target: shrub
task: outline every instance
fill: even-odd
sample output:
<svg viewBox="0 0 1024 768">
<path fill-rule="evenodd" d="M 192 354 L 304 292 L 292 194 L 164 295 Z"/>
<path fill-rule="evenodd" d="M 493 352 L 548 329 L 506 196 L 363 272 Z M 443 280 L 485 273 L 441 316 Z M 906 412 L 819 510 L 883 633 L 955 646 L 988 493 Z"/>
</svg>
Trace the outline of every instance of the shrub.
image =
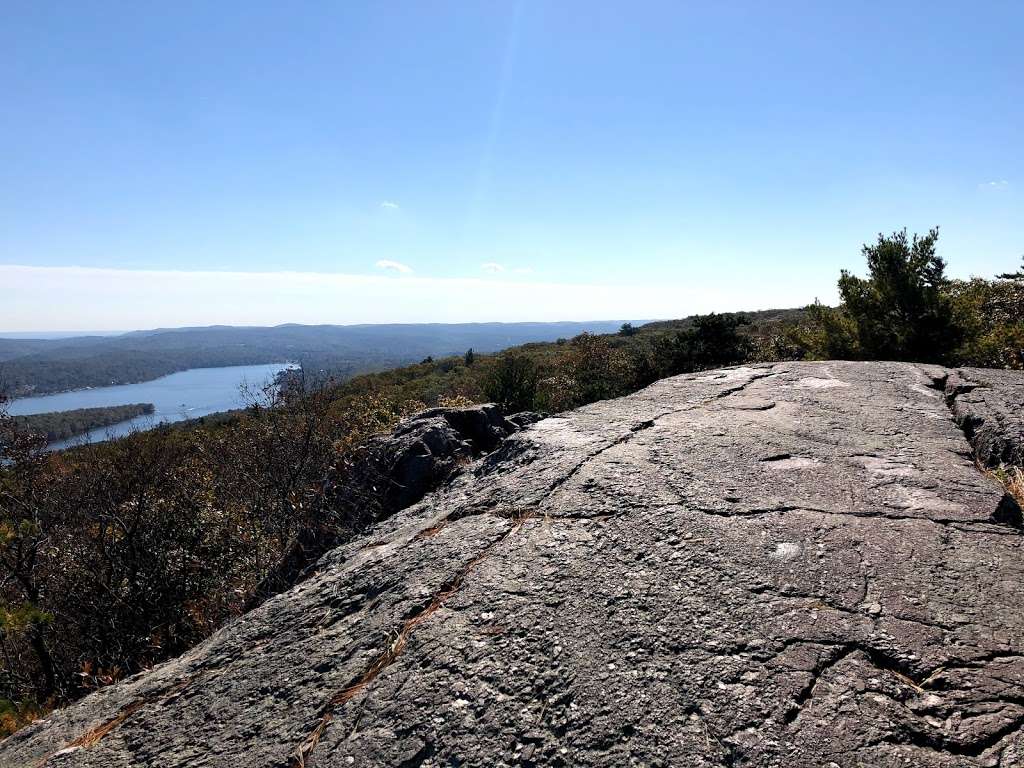
<svg viewBox="0 0 1024 768">
<path fill-rule="evenodd" d="M 1024 279 L 1010 276 L 993 281 L 976 278 L 966 281 L 952 281 L 949 291 L 956 321 L 963 330 L 963 340 L 955 352 L 956 363 L 984 367 L 1024 369 Z"/>
<path fill-rule="evenodd" d="M 834 308 L 826 306 L 817 301 L 806 308 L 807 320 L 791 327 L 788 332 L 788 337 L 796 347 L 802 350 L 804 356 L 813 359 L 857 359 L 860 355 L 856 323 L 844 307 Z"/>
<path fill-rule="evenodd" d="M 371 434 L 388 429 L 410 408 L 422 409 L 422 404 L 400 404 L 371 394 L 348 398 L 340 412 L 333 392 L 296 386 L 255 393 L 244 415 L 213 427 L 162 428 L 60 453 L 47 453 L 44 440 L 0 410 L 0 650 L 4 658 L 0 687 L 0 728 L 14 728 L 40 706 L 67 701 L 186 650 L 260 597 L 288 585 L 296 570 L 365 523 L 370 504 L 335 491 L 326 479 L 344 487 L 357 452 Z"/>
<path fill-rule="evenodd" d="M 612 337 L 583 333 L 572 339 L 567 352 L 558 362 L 552 375 L 540 381 L 536 401 L 537 407 L 545 411 L 558 412 L 600 400 L 621 396 L 637 388 L 637 370 L 634 358 L 623 349 L 615 346 L 609 341 Z"/>
<path fill-rule="evenodd" d="M 692 327 L 665 335 L 657 342 L 656 354 L 662 375 L 672 375 L 742 362 L 747 359 L 750 351 L 749 341 L 738 331 L 740 327 L 747 324 L 747 319 L 741 315 L 711 313 L 693 318 Z"/>
<path fill-rule="evenodd" d="M 542 412 L 557 413 L 577 407 L 583 402 L 578 386 L 577 380 L 572 376 L 560 373 L 539 380 L 535 402 L 535 407 Z"/>
<path fill-rule="evenodd" d="M 509 412 L 528 410 L 534 407 L 539 377 L 539 371 L 536 363 L 530 358 L 523 355 L 509 352 L 501 355 L 494 361 L 483 385 L 484 393 L 488 400 L 496 403 Z"/>
<path fill-rule="evenodd" d="M 620 349 L 612 346 L 608 337 L 584 333 L 572 339 L 570 352 L 559 367 L 563 372 L 575 380 L 580 404 L 588 403 L 619 396 L 633 389 L 633 373 L 628 356 Z"/>
<path fill-rule="evenodd" d="M 1002 274 L 996 279 L 947 280 L 944 261 L 934 253 L 939 230 L 933 229 L 925 236 L 908 238 L 905 230 L 886 237 L 880 235 L 876 244 L 864 247 L 870 275 L 862 280 L 843 270 L 839 285 L 844 304 L 834 309 L 817 303 L 807 308 L 807 321 L 795 324 L 787 334 L 808 358 L 883 359 L 940 362 L 945 364 L 1024 369 L 1024 269 Z"/>
</svg>

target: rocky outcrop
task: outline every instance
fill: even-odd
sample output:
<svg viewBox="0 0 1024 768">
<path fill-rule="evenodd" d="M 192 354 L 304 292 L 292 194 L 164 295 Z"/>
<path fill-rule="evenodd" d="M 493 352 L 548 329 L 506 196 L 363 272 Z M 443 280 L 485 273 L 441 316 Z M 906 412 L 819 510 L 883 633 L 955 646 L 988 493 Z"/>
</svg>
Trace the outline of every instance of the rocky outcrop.
<svg viewBox="0 0 1024 768">
<path fill-rule="evenodd" d="M 392 434 L 373 439 L 366 452 L 369 472 L 363 473 L 381 496 L 382 517 L 419 501 L 425 494 L 445 481 L 461 466 L 495 449 L 506 437 L 520 428 L 518 424 L 504 417 L 500 409 L 492 404 L 462 408 L 435 408 L 420 413 L 404 422 Z M 512 418 L 525 418 L 524 413 Z"/>
<path fill-rule="evenodd" d="M 426 494 L 446 482 L 464 466 L 494 449 L 511 433 L 539 418 L 538 414 L 520 413 L 506 419 L 499 408 L 491 403 L 461 408 L 433 408 L 402 421 L 393 432 L 375 437 L 352 456 L 346 455 L 341 465 L 331 468 L 318 486 L 319 515 L 296 533 L 290 547 L 254 590 L 245 607 L 249 611 L 271 596 L 304 580 L 313 566 L 326 552 L 360 534 L 368 527 L 419 501 Z"/>
<path fill-rule="evenodd" d="M 492 454 L 466 465 L 453 481 L 324 557 L 310 579 L 243 616 L 182 657 L 95 694 L 0 743 L 0 766 L 299 766 L 581 765 L 792 766 L 1018 766 L 1024 764 L 1024 557 L 1017 504 L 976 464 L 972 444 L 1004 460 L 1019 446 L 1021 375 L 880 363 L 784 363 L 670 378 L 628 397 L 540 421 L 504 440 Z M 978 442 L 987 426 L 997 435 Z"/>
<path fill-rule="evenodd" d="M 939 375 L 936 382 L 943 390 L 956 421 L 970 441 L 979 462 L 988 467 L 995 467 L 1004 464 L 1024 466 L 1024 379 L 1019 371 L 985 370 L 966 368 Z"/>
</svg>

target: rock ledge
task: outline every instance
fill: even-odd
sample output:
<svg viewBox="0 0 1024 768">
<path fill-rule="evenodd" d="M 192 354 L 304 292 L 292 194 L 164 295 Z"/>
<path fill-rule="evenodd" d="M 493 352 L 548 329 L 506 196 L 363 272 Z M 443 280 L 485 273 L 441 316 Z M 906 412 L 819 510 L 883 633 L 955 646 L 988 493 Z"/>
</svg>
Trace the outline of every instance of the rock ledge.
<svg viewBox="0 0 1024 768">
<path fill-rule="evenodd" d="M 621 766 L 1024 766 L 1024 562 L 1019 507 L 980 466 L 1021 459 L 1024 374 L 887 363 L 766 364 L 675 377 L 630 396 L 534 423 L 504 439 L 494 453 L 467 465 L 453 481 L 324 557 L 310 579 L 240 618 L 182 657 L 93 695 L 0 743 L 0 766 Z"/>
</svg>

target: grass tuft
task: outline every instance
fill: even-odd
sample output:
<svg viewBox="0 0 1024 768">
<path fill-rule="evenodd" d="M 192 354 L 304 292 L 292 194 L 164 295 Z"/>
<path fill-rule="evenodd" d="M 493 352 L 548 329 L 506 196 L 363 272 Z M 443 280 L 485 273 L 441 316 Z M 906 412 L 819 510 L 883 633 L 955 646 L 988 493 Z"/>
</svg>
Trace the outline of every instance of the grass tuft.
<svg viewBox="0 0 1024 768">
<path fill-rule="evenodd" d="M 1024 509 L 1024 468 L 1008 465 L 1003 465 L 995 469 L 989 470 L 989 474 L 999 481 L 1007 491 L 1018 503 Z"/>
</svg>

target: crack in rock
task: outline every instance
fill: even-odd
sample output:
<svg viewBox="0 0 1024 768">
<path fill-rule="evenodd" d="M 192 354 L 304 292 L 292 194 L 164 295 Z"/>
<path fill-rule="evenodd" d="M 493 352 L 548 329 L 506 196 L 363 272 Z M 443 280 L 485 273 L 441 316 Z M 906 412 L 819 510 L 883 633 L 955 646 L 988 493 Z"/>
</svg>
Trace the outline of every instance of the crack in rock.
<svg viewBox="0 0 1024 768">
<path fill-rule="evenodd" d="M 514 522 L 506 532 L 489 544 L 457 572 L 455 576 L 438 590 L 427 604 L 412 614 L 395 633 L 387 648 L 373 659 L 363 672 L 340 691 L 329 699 L 322 709 L 315 726 L 297 748 L 287 764 L 290 768 L 305 768 L 307 760 L 320 741 L 339 709 L 370 685 L 377 676 L 396 661 L 405 649 L 409 639 L 418 626 L 425 622 L 453 596 L 460 590 L 465 579 L 493 550 L 519 529 L 532 515 L 509 518 Z"/>
<path fill-rule="evenodd" d="M 988 385 L 965 379 L 961 372 L 945 372 L 935 375 L 921 369 L 922 374 L 931 380 L 931 388 L 942 393 L 952 421 L 961 431 L 970 449 L 970 455 L 981 473 L 1004 463 L 1024 468 L 1024 397 L 1015 406 L 1016 425 L 1011 427 L 1012 416 L 1002 413 L 1002 403 L 992 404 L 983 403 L 977 408 L 960 408 L 961 397 L 980 389 L 990 389 Z M 992 513 L 992 521 L 1024 532 L 1024 512 L 1017 500 L 1007 490 Z M 1012 429 L 1016 429 L 1014 434 L 1007 434 Z M 988 372 L 989 377 L 996 373 Z"/>
</svg>

